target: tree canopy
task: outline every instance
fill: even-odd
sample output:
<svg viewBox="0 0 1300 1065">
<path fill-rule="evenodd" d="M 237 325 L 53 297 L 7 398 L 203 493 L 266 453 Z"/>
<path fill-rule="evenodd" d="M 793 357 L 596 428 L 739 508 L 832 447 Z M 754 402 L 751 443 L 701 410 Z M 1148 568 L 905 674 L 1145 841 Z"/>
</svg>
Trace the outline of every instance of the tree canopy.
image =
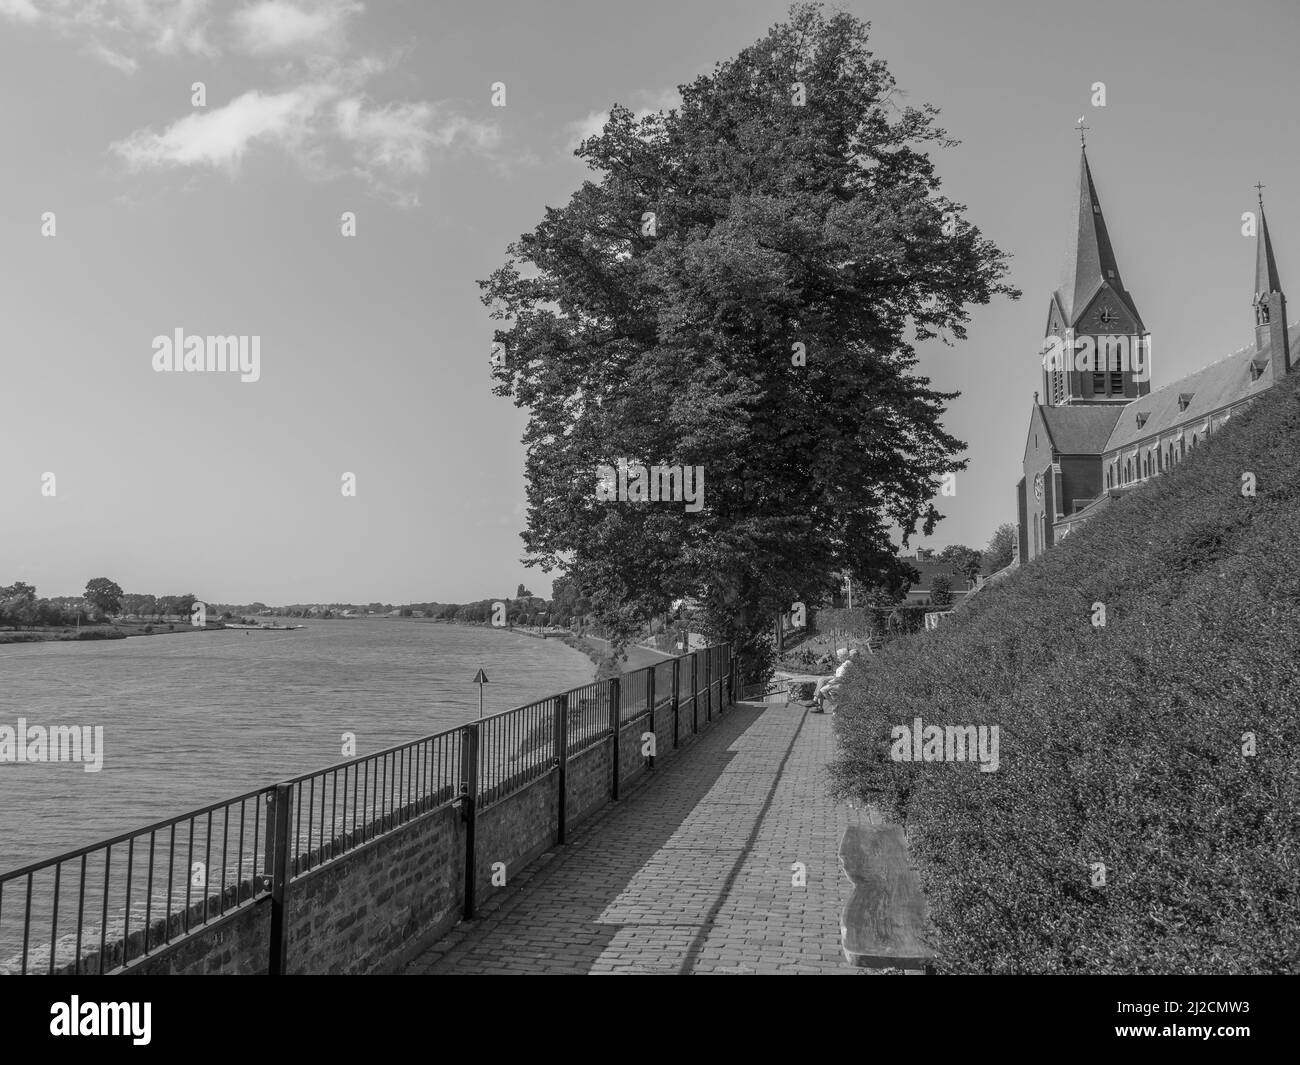
<svg viewBox="0 0 1300 1065">
<path fill-rule="evenodd" d="M 939 516 L 932 502 L 943 474 L 964 468 L 958 442 L 940 424 L 949 399 L 916 373 L 912 342 L 944 334 L 963 340 L 968 307 L 1007 293 L 1005 256 L 964 218 L 964 206 L 945 197 L 926 148 L 951 145 L 931 106 L 903 106 L 886 64 L 869 50 L 866 23 L 804 4 L 755 44 L 681 88 L 681 107 L 640 119 L 616 105 L 601 132 L 577 150 L 597 176 L 510 246 L 508 261 L 481 284 L 506 354 L 492 365 L 496 392 L 526 409 L 527 564 L 565 568 L 614 637 L 630 634 L 684 595 L 702 599 L 714 638 L 730 639 L 753 662 L 775 618 L 797 601 L 818 601 L 846 570 L 865 582 L 885 581 L 898 570 L 890 530 L 931 532 Z M 597 491 L 598 467 L 632 463 L 701 468 L 705 488 L 701 510 L 675 502 L 609 501 Z"/>
<path fill-rule="evenodd" d="M 1004 523 L 995 530 L 983 555 L 982 564 L 985 574 L 991 574 L 1010 565 L 1014 557 L 1017 531 L 1014 524 Z"/>
</svg>

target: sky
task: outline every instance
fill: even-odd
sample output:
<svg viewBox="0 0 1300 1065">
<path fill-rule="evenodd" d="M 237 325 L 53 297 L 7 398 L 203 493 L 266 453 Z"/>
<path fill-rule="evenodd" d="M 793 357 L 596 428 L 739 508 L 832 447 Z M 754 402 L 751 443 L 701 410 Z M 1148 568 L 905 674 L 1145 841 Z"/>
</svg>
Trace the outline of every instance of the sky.
<svg viewBox="0 0 1300 1065">
<path fill-rule="evenodd" d="M 589 173 L 571 150 L 616 101 L 638 110 L 672 105 L 676 88 L 759 38 L 788 12 L 787 2 L 703 0 L 430 3 L 426 0 L 0 0 L 0 585 L 26 579 L 43 595 L 79 595 L 89 577 L 110 576 L 128 591 L 195 595 L 219 603 L 466 601 L 512 593 L 519 581 L 545 596 L 551 578 L 522 565 L 524 411 L 492 394 L 488 362 L 493 326 L 475 283 L 503 262 L 506 245 L 567 199 Z M 945 420 L 969 459 L 934 536 L 910 546 L 985 545 L 997 524 L 1015 520 L 1014 499 L 1047 311 L 1073 222 L 1081 114 L 1090 128 L 1088 155 L 1123 277 L 1152 336 L 1155 388 L 1251 342 L 1254 242 L 1240 232 L 1261 181 L 1284 290 L 1300 280 L 1300 141 L 1292 128 L 1300 77 L 1293 53 L 1300 11 L 1288 2 L 884 2 L 839 4 L 872 24 L 871 40 L 913 104 L 934 103 L 958 147 L 934 151 L 945 194 L 968 206 L 968 218 L 1012 258 L 1011 280 L 1025 295 L 974 309 L 967 341 L 923 346 L 919 369 L 940 389 L 960 392 Z M 155 372 L 155 336 L 260 336 L 259 375 Z M 355 214 L 355 236 L 342 235 L 344 211 Z M 496 82 L 505 83 L 505 107 L 491 104 Z M 355 497 L 342 494 L 343 474 L 355 474 Z M 1095 82 L 1105 83 L 1105 106 L 1093 106 Z"/>
</svg>

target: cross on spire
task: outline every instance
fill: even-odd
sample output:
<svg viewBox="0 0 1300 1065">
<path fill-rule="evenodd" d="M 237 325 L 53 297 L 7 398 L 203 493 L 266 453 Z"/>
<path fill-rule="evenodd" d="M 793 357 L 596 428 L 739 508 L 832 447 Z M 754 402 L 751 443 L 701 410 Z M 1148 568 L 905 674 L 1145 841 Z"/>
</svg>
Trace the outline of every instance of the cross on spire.
<svg viewBox="0 0 1300 1065">
<path fill-rule="evenodd" d="M 1262 189 L 1267 186 L 1257 182 L 1254 187 L 1257 189 L 1257 193 L 1259 202 L 1262 207 Z"/>
<path fill-rule="evenodd" d="M 1085 132 L 1091 129 L 1084 124 L 1084 116 L 1081 115 L 1077 121 L 1076 126 L 1081 139 L 1081 145 L 1086 151 L 1086 143 Z"/>
</svg>

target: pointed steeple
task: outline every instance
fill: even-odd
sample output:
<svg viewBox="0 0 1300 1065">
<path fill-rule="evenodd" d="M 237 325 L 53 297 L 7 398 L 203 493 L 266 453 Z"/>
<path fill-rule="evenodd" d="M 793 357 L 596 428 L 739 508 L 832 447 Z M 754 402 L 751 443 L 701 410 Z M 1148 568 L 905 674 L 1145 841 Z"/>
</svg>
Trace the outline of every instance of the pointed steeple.
<svg viewBox="0 0 1300 1065">
<path fill-rule="evenodd" d="M 1259 200 L 1259 225 L 1257 240 L 1255 292 L 1253 300 L 1256 322 L 1256 357 L 1254 361 L 1256 375 L 1261 374 L 1266 366 L 1271 367 L 1271 376 L 1275 381 L 1285 377 L 1291 371 L 1289 333 L 1286 320 L 1286 301 L 1282 290 L 1262 202 L 1262 185 L 1257 185 Z"/>
<path fill-rule="evenodd" d="M 1262 202 L 1262 193 L 1259 195 L 1259 211 L 1260 223 L 1257 241 L 1257 258 L 1255 288 L 1255 297 L 1281 291 L 1280 282 Z"/>
<path fill-rule="evenodd" d="M 1077 215 L 1057 295 L 1067 327 L 1074 327 L 1087 309 L 1092 298 L 1103 285 L 1108 285 L 1127 306 L 1140 328 L 1141 322 L 1132 300 L 1124 288 L 1084 147 L 1080 157 L 1078 185 Z"/>
<path fill-rule="evenodd" d="M 1080 153 L 1076 206 L 1060 287 L 1053 293 L 1048 309 L 1044 345 L 1044 389 L 1050 405 L 1127 403 L 1150 392 L 1149 337 L 1132 298 L 1123 283 L 1084 147 Z"/>
</svg>

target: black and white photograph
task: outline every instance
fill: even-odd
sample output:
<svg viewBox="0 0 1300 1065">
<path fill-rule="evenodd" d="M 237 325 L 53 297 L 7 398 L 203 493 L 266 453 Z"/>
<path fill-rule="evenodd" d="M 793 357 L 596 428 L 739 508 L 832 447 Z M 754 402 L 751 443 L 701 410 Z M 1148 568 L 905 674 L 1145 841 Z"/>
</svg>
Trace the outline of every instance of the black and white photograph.
<svg viewBox="0 0 1300 1065">
<path fill-rule="evenodd" d="M 0 973 L 21 999 L 6 1048 L 179 1048 L 193 992 L 173 976 L 780 975 L 1031 977 L 918 985 L 939 1012 L 984 1005 L 1014 1050 L 1074 1032 L 1081 1046 L 1250 1043 L 1283 1024 L 1276 983 L 1235 978 L 1300 974 L 1300 313 L 1300 137 L 1300 9 L 1285 0 L 659 0 L 0 0 Z M 329 981 L 283 1000 L 325 1017 L 346 1002 L 428 1002 L 428 982 Z M 263 984 L 199 984 L 226 1013 L 254 1008 Z M 872 983 L 882 1011 L 916 1010 L 917 984 Z M 248 1044 L 235 1024 L 211 1036 L 214 1051 Z M 1046 976 L 1119 977 L 1056 988 Z"/>
</svg>

